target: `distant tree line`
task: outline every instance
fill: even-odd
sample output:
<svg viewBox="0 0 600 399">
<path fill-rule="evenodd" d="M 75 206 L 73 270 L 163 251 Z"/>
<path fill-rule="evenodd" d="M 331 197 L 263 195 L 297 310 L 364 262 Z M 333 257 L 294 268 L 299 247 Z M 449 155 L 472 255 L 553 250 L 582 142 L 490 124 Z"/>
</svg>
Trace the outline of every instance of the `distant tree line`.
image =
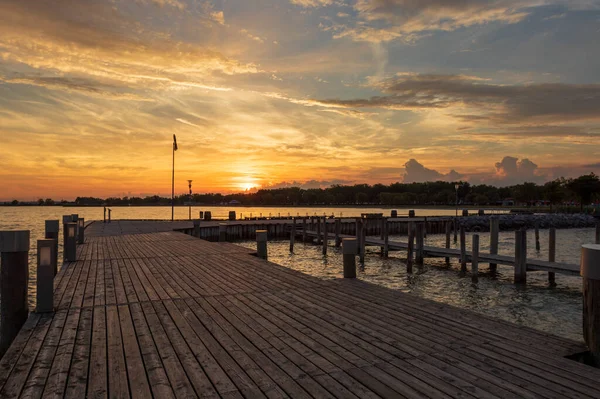
<svg viewBox="0 0 600 399">
<path fill-rule="evenodd" d="M 457 202 L 463 205 L 502 205 L 503 201 L 510 198 L 518 205 L 532 205 L 540 201 L 546 201 L 550 206 L 567 203 L 577 204 L 581 207 L 600 200 L 600 178 L 592 173 L 569 179 L 561 178 L 553 180 L 541 185 L 529 182 L 507 187 L 497 187 L 485 184 L 473 185 L 467 182 L 451 182 L 395 183 L 388 185 L 379 184 L 335 185 L 328 188 L 303 189 L 296 187 L 269 189 L 262 189 L 252 192 L 223 195 L 219 193 L 193 194 L 191 198 L 186 194 L 175 196 L 175 205 L 183 205 L 191 202 L 196 204 L 211 205 L 225 204 L 235 200 L 243 205 L 269 205 L 273 206 L 292 205 L 381 205 L 389 206 L 404 205 L 453 205 Z M 73 203 L 84 206 L 169 205 L 172 199 L 155 195 L 143 197 L 126 197 L 120 198 L 112 197 L 104 199 L 92 197 L 78 197 Z M 54 201 L 50 199 L 39 199 L 38 205 L 55 205 Z M 4 205 L 19 205 L 17 200 Z"/>
</svg>

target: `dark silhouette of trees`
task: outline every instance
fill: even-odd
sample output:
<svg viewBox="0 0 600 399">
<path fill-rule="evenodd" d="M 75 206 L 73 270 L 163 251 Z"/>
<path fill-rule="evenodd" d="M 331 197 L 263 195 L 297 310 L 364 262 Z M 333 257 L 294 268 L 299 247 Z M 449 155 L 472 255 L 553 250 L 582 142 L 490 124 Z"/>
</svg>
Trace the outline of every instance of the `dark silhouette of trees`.
<svg viewBox="0 0 600 399">
<path fill-rule="evenodd" d="M 581 176 L 575 179 L 571 179 L 567 182 L 566 187 L 570 190 L 579 198 L 580 202 L 580 209 L 583 209 L 583 206 L 589 204 L 594 196 L 598 196 L 600 192 L 600 179 L 593 173 L 589 173 L 591 174 Z"/>
</svg>

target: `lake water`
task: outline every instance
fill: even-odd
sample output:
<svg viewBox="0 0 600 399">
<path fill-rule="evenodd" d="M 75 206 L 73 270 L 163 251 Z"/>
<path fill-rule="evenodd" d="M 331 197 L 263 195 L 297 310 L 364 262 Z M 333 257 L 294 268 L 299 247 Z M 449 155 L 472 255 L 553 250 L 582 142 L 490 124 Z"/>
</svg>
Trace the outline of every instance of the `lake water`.
<svg viewBox="0 0 600 399">
<path fill-rule="evenodd" d="M 461 276 L 456 262 L 446 269 L 443 259 L 426 259 L 423 267 L 407 275 L 403 252 L 391 252 L 389 259 L 382 259 L 374 248 L 369 250 L 364 267 L 360 268 L 358 278 L 377 284 L 407 292 L 440 302 L 446 303 L 576 340 L 581 340 L 581 278 L 573 276 L 556 275 L 556 287 L 548 287 L 546 272 L 529 272 L 527 287 L 513 285 L 513 267 L 499 266 L 496 277 L 488 276 L 486 263 L 480 265 L 481 276 L 478 284 L 473 285 L 469 275 Z M 88 220 L 101 220 L 103 216 L 103 207 L 0 207 L 0 230 L 31 230 L 30 271 L 30 310 L 35 308 L 35 261 L 36 240 L 44 236 L 44 220 L 55 219 L 61 220 L 63 214 L 78 214 Z M 297 242 L 294 255 L 289 254 L 289 241 L 275 241 L 269 243 L 270 261 L 322 278 L 342 278 L 341 251 L 330 246 L 328 256 L 321 255 L 321 247 Z M 225 218 L 230 210 L 237 210 L 238 216 L 262 216 L 313 215 L 328 215 L 357 216 L 361 213 L 383 213 L 389 216 L 390 208 L 348 208 L 206 207 L 192 207 L 192 214 L 194 218 L 201 211 L 211 211 L 214 217 Z M 579 263 L 581 244 L 592 242 L 594 235 L 594 229 L 557 230 L 557 262 Z M 112 219 L 170 219 L 171 207 L 113 207 Z M 548 230 L 540 230 L 541 252 L 536 252 L 532 234 L 529 234 L 528 256 L 532 258 L 547 259 Z M 501 254 L 512 255 L 514 246 L 514 232 L 501 232 L 499 250 Z M 455 215 L 454 208 L 441 209 L 415 209 L 417 216 Z M 444 246 L 444 235 L 428 235 L 426 245 Z M 479 233 L 482 253 L 489 250 L 489 233 Z M 188 219 L 188 207 L 176 207 L 175 219 Z M 243 242 L 239 244 L 255 249 L 255 242 Z M 397 208 L 399 215 L 407 214 L 409 208 Z M 404 240 L 407 238 L 390 236 L 390 240 Z M 59 243 L 59 258 L 62 258 L 62 243 Z M 472 240 L 467 233 L 467 248 Z"/>
</svg>

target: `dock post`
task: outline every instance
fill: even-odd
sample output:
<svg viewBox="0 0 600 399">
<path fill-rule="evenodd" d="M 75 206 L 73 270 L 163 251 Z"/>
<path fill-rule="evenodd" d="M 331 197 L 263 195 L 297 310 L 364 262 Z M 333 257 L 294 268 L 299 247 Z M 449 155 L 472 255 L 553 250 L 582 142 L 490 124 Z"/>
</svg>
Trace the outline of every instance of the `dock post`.
<svg viewBox="0 0 600 399">
<path fill-rule="evenodd" d="M 453 240 L 456 245 L 457 241 L 457 225 L 456 218 L 453 218 L 453 226 L 454 236 L 454 240 Z"/>
<path fill-rule="evenodd" d="M 220 223 L 219 226 L 219 242 L 226 242 L 227 240 L 227 227 L 228 227 L 227 223 Z"/>
<path fill-rule="evenodd" d="M 553 226 L 549 231 L 549 254 L 548 258 L 549 262 L 555 262 L 556 239 L 556 230 Z M 555 285 L 555 272 L 548 272 L 548 281 L 551 285 Z"/>
<path fill-rule="evenodd" d="M 415 211 L 413 210 L 409 210 L 409 212 L 408 217 L 410 218 L 414 218 L 415 216 Z"/>
<path fill-rule="evenodd" d="M 539 252 L 540 250 L 539 230 L 539 222 L 536 221 L 535 224 L 534 228 L 535 230 L 535 243 L 536 251 Z"/>
<path fill-rule="evenodd" d="M 584 340 L 589 348 L 594 366 L 600 366 L 600 244 L 586 244 L 582 246 L 580 272 L 583 282 L 583 332 Z"/>
<path fill-rule="evenodd" d="M 72 262 L 76 261 L 76 254 L 77 250 L 76 243 L 76 223 L 71 222 L 65 224 L 64 228 L 66 233 L 66 236 L 63 248 L 63 261 L 67 261 Z"/>
<path fill-rule="evenodd" d="M 317 217 L 316 220 L 316 244 L 319 245 L 321 244 L 321 227 L 320 218 Z"/>
<path fill-rule="evenodd" d="M 409 224 L 408 229 L 407 261 L 406 263 L 407 269 L 407 273 L 412 273 L 413 265 L 414 242 L 414 229 L 413 229 L 411 224 Z"/>
<path fill-rule="evenodd" d="M 380 238 L 382 241 L 383 243 L 385 240 L 385 232 L 386 218 L 384 217 L 383 216 L 380 220 Z M 385 252 L 384 245 L 380 246 L 381 256 L 384 256 L 384 250 Z"/>
<path fill-rule="evenodd" d="M 361 219 L 360 236 L 360 251 L 359 255 L 360 263 L 364 264 L 365 260 L 366 232 L 366 219 Z"/>
<path fill-rule="evenodd" d="M 201 220 L 199 219 L 194 219 L 193 222 L 193 236 L 199 238 L 200 238 L 200 230 Z"/>
<path fill-rule="evenodd" d="M 327 253 L 328 239 L 327 220 L 325 216 L 323 218 L 323 240 L 322 245 L 323 243 L 322 251 L 323 255 L 326 255 Z"/>
<path fill-rule="evenodd" d="M 361 227 L 361 218 L 356 218 L 355 221 L 355 235 L 357 242 L 357 254 L 361 253 L 360 252 L 360 247 Z"/>
<path fill-rule="evenodd" d="M 467 268 L 466 267 L 467 262 L 466 255 L 466 241 L 465 230 L 464 226 L 460 226 L 460 256 L 461 268 L 461 272 L 466 273 Z"/>
<path fill-rule="evenodd" d="M 389 254 L 389 223 L 387 219 L 388 218 L 385 218 L 384 227 L 384 240 L 383 255 L 386 259 L 387 258 Z"/>
<path fill-rule="evenodd" d="M 426 238 L 427 236 L 427 218 L 425 215 L 423 225 L 423 237 Z"/>
<path fill-rule="evenodd" d="M 296 219 L 294 216 L 292 219 L 292 225 L 290 233 L 290 253 L 292 253 L 294 252 L 294 248 L 296 231 Z"/>
<path fill-rule="evenodd" d="M 356 261 L 357 243 L 356 238 L 344 238 L 342 241 L 343 263 L 343 278 L 356 278 Z"/>
<path fill-rule="evenodd" d="M 45 239 L 54 239 L 54 245 L 53 258 L 52 263 L 54 267 L 54 275 L 56 275 L 58 270 L 58 248 L 59 232 L 60 224 L 59 220 L 45 220 Z"/>
<path fill-rule="evenodd" d="M 471 270 L 471 278 L 473 283 L 478 283 L 478 272 L 479 250 L 479 234 L 473 234 L 472 239 L 472 247 Z"/>
<path fill-rule="evenodd" d="M 526 283 L 526 230 L 516 230 L 515 233 L 515 256 L 514 279 L 514 283 Z"/>
<path fill-rule="evenodd" d="M 72 222 L 72 216 L 70 215 L 64 215 L 62 216 L 63 232 L 63 256 L 64 254 L 64 244 L 66 243 L 67 239 L 67 233 L 66 224 Z"/>
<path fill-rule="evenodd" d="M 112 211 L 109 207 L 108 212 L 108 223 L 111 223 L 111 213 Z"/>
<path fill-rule="evenodd" d="M 496 216 L 490 217 L 490 255 L 498 255 L 499 233 L 499 219 Z M 497 268 L 497 263 L 490 263 L 489 266 L 491 272 L 496 274 Z"/>
<path fill-rule="evenodd" d="M 415 262 L 418 266 L 423 264 L 423 248 L 425 231 L 425 227 L 424 223 L 417 223 L 417 229 L 416 234 L 417 240 L 416 251 Z"/>
<path fill-rule="evenodd" d="M 268 258 L 267 249 L 267 230 L 256 230 L 257 251 L 258 257 L 266 260 Z"/>
<path fill-rule="evenodd" d="M 0 358 L 4 355 L 17 335 L 28 316 L 28 253 L 30 245 L 30 231 L 0 231 L 0 347 Z"/>
<path fill-rule="evenodd" d="M 77 232 L 78 232 L 77 243 L 78 244 L 80 245 L 84 243 L 85 239 L 85 219 L 83 218 L 78 218 L 77 223 L 78 223 L 78 227 Z"/>
<path fill-rule="evenodd" d="M 340 236 L 341 232 L 341 219 L 337 219 L 336 217 L 335 222 L 335 247 L 339 247 L 341 244 L 341 240 Z"/>
<path fill-rule="evenodd" d="M 103 223 L 106 223 L 107 215 L 106 216 L 107 210 L 107 208 L 105 207 L 103 207 Z"/>
<path fill-rule="evenodd" d="M 306 224 L 306 219 L 307 218 L 303 217 L 302 222 L 302 238 L 303 242 L 306 242 L 307 237 L 306 232 L 306 228 L 307 228 Z"/>
<path fill-rule="evenodd" d="M 53 301 L 54 269 L 53 259 L 54 261 L 55 239 L 43 239 L 41 240 L 37 240 L 37 280 L 36 284 L 37 288 L 36 297 L 36 312 L 41 313 L 54 312 Z"/>
<path fill-rule="evenodd" d="M 446 221 L 445 226 L 445 248 L 449 249 L 450 247 L 450 239 L 451 229 L 450 222 L 448 221 Z M 450 258 L 451 257 L 447 256 L 445 258 L 446 265 L 449 266 L 450 264 Z"/>
</svg>

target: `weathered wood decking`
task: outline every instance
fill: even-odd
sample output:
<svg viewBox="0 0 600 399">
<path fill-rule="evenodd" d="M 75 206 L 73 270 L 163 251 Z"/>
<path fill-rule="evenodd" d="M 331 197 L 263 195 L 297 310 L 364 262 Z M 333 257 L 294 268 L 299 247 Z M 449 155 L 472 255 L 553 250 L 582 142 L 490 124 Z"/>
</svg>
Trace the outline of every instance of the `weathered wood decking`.
<svg viewBox="0 0 600 399">
<path fill-rule="evenodd" d="M 229 243 L 210 243 L 176 232 L 94 237 L 93 227 L 87 233 L 86 243 L 78 248 L 78 262 L 67 263 L 56 278 L 55 314 L 32 314 L 16 340 L 0 362 L 0 393 L 1 397 L 38 397 L 42 396 L 167 398 L 172 397 L 379 397 L 511 397 L 600 398 L 600 371 L 562 357 L 583 350 L 581 344 L 356 280 L 320 280 L 251 256 L 248 250 Z"/>
</svg>

